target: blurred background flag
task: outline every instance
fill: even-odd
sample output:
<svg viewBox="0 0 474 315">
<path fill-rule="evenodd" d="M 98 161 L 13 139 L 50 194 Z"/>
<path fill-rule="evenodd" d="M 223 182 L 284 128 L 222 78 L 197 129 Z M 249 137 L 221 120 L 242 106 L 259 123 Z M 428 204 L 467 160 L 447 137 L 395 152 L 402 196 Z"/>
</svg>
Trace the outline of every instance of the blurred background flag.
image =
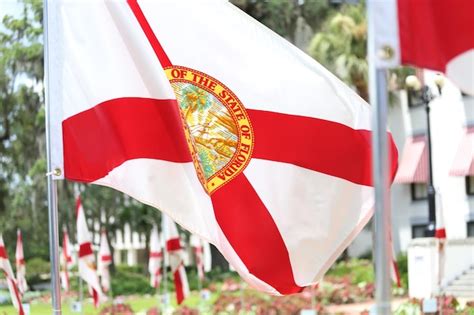
<svg viewBox="0 0 474 315">
<path fill-rule="evenodd" d="M 165 220 L 166 232 L 166 249 L 168 253 L 168 257 L 169 263 L 174 280 L 177 303 L 180 305 L 189 294 L 189 286 L 185 268 L 184 269 L 184 265 L 183 254 L 184 254 L 176 224 L 167 216 L 162 216 L 162 220 Z"/>
<path fill-rule="evenodd" d="M 375 29 L 375 49 L 378 53 L 377 66 L 388 67 L 393 67 L 403 64 L 444 72 L 463 92 L 474 95 L 474 28 L 473 23 L 474 1 L 470 0 L 454 0 L 450 1 L 438 0 L 389 0 L 383 1 L 371 0 L 377 11 L 374 15 Z"/>
<path fill-rule="evenodd" d="M 24 294 L 26 292 L 28 288 L 26 280 L 26 266 L 24 256 L 23 245 L 23 241 L 22 234 L 20 229 L 18 229 L 17 232 L 17 240 L 15 256 L 16 260 L 16 268 L 18 291 L 19 289 L 20 294 Z"/>
<path fill-rule="evenodd" d="M 101 284 L 103 292 L 109 292 L 111 283 L 109 267 L 112 263 L 112 257 L 110 247 L 107 238 L 107 232 L 104 228 L 101 233 L 100 243 L 98 257 L 98 275 L 100 276 Z"/>
<path fill-rule="evenodd" d="M 22 306 L 20 293 L 18 289 L 14 274 L 9 260 L 3 239 L 3 237 L 0 233 L 0 270 L 2 270 L 6 278 L 8 287 L 10 292 L 12 302 L 14 306 L 18 311 L 18 315 L 23 315 L 25 314 Z"/>
<path fill-rule="evenodd" d="M 205 274 L 204 265 L 204 250 L 203 245 L 201 239 L 197 236 L 193 234 L 192 234 L 190 238 L 190 244 L 193 250 L 197 269 L 197 273 L 200 280 L 201 281 L 205 280 L 204 279 L 204 272 Z"/>
<path fill-rule="evenodd" d="M 79 246 L 78 259 L 79 276 L 87 283 L 89 290 L 94 302 L 94 306 L 98 307 L 101 300 L 104 299 L 97 272 L 94 255 L 92 247 L 92 237 L 88 229 L 85 215 L 80 196 L 78 196 L 76 201 L 77 233 L 77 241 Z"/>
<path fill-rule="evenodd" d="M 159 288 L 161 280 L 161 263 L 163 259 L 163 254 L 161 249 L 161 245 L 159 237 L 158 228 L 156 223 L 151 230 L 150 239 L 150 248 L 148 268 L 150 275 L 150 285 L 155 288 Z"/>
<path fill-rule="evenodd" d="M 55 179 L 64 178 L 112 187 L 163 211 L 186 229 L 215 245 L 243 278 L 254 287 L 273 294 L 292 294 L 320 280 L 325 272 L 371 218 L 373 211 L 370 106 L 352 90 L 310 57 L 226 1 L 215 0 L 195 1 L 73 1 L 63 0 L 50 3 L 50 79 L 52 148 L 52 166 L 64 171 L 53 174 Z M 397 152 L 390 135 L 391 175 L 396 171 Z"/>
<path fill-rule="evenodd" d="M 66 228 L 64 226 L 63 231 L 62 253 L 61 258 L 62 267 L 61 276 L 61 283 L 63 288 L 67 293 L 70 289 L 70 283 L 69 272 L 72 267 L 73 263 L 72 256 L 72 247 L 70 242 L 69 239 L 68 233 Z"/>
</svg>

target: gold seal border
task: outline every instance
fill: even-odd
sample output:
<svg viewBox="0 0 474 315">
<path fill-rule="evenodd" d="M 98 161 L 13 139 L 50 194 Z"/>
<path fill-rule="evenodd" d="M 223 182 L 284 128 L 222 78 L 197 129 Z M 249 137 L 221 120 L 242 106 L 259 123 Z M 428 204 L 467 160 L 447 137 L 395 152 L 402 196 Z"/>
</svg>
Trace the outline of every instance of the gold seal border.
<svg viewBox="0 0 474 315">
<path fill-rule="evenodd" d="M 164 69 L 167 77 L 170 83 L 180 82 L 192 84 L 210 93 L 226 107 L 238 129 L 238 144 L 235 153 L 225 166 L 206 180 L 201 166 L 198 160 L 197 153 L 192 145 L 191 136 L 185 118 L 181 115 L 189 148 L 193 159 L 194 166 L 197 171 L 199 180 L 209 195 L 229 182 L 241 173 L 247 166 L 251 159 L 254 146 L 254 133 L 251 122 L 245 108 L 239 99 L 228 87 L 218 80 L 208 74 L 187 67 L 179 66 L 172 66 Z M 200 78 L 208 79 L 207 84 L 203 84 L 201 80 L 197 82 Z M 232 106 L 237 110 L 233 110 Z M 230 97 L 232 99 L 226 100 Z M 234 103 L 230 104 L 233 100 Z"/>
</svg>

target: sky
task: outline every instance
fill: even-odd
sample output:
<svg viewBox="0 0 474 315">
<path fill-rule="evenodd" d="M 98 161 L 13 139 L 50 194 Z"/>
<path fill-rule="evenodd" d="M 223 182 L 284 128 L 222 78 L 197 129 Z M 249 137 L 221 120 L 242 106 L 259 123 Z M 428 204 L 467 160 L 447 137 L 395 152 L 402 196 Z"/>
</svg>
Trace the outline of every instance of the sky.
<svg viewBox="0 0 474 315">
<path fill-rule="evenodd" d="M 16 0 L 0 0 L 0 18 L 3 18 L 4 15 L 18 15 L 21 11 L 21 7 L 18 1 Z"/>
</svg>

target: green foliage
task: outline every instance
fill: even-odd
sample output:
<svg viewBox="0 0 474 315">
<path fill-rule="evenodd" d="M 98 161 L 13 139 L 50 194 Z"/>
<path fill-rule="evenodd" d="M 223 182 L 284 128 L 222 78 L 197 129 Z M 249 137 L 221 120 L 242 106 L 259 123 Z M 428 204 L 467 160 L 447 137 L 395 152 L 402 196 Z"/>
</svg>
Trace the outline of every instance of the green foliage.
<svg viewBox="0 0 474 315">
<path fill-rule="evenodd" d="M 365 18 L 365 5 L 361 3 L 357 5 L 343 5 L 340 11 L 334 14 L 324 22 L 321 32 L 317 33 L 312 40 L 308 50 L 309 54 L 325 66 L 332 72 L 344 81 L 355 88 L 359 95 L 361 95 L 364 99 L 368 99 L 368 79 L 367 46 L 367 26 Z"/>
<path fill-rule="evenodd" d="M 154 294 L 156 290 L 150 286 L 149 277 L 144 273 L 143 268 L 139 267 L 133 267 L 118 265 L 116 268 L 115 272 L 111 278 L 112 280 L 111 286 L 112 288 L 112 293 L 114 296 L 136 294 Z"/>
<path fill-rule="evenodd" d="M 334 9 L 328 5 L 328 0 L 306 0 L 302 3 L 296 0 L 232 0 L 230 1 L 251 16 L 291 42 L 295 42 L 296 31 L 298 26 L 299 20 L 306 24 L 314 31 L 318 30 L 325 19 Z"/>
<path fill-rule="evenodd" d="M 38 244 L 47 244 L 47 224 L 45 170 L 44 112 L 41 85 L 43 74 L 42 28 L 41 24 L 42 14 L 42 1 L 36 0 L 26 0 L 21 3 L 23 7 L 22 13 L 19 17 L 5 16 L 0 17 L 2 25 L 0 33 L 0 175 L 0 232 L 3 232 L 7 246 L 11 255 L 16 236 L 16 229 L 21 227 L 24 233 L 25 245 L 25 256 L 27 260 L 33 256 L 48 259 L 48 246 L 38 246 Z"/>
<path fill-rule="evenodd" d="M 236 281 L 240 281 L 240 277 L 237 272 L 228 270 L 223 270 L 218 266 L 216 267 L 215 267 L 210 271 L 206 273 L 206 280 L 210 283 L 224 282 L 225 281 L 229 279 L 235 280 Z"/>
<path fill-rule="evenodd" d="M 40 282 L 45 282 L 44 275 L 48 275 L 49 277 L 50 271 L 50 265 L 49 261 L 47 261 L 39 257 L 35 257 L 37 258 L 32 258 L 26 261 L 27 271 L 27 283 L 31 286 Z"/>
<path fill-rule="evenodd" d="M 408 258 L 406 253 L 402 253 L 398 255 L 397 260 L 397 264 L 399 272 L 400 277 L 401 285 L 404 289 L 408 289 Z"/>
<path fill-rule="evenodd" d="M 342 261 L 332 266 L 330 270 L 328 271 L 327 276 L 342 277 L 349 276 L 352 284 L 367 283 L 374 283 L 374 273 L 373 266 L 371 262 L 367 260 L 357 259 L 351 259 L 346 261 Z"/>
<path fill-rule="evenodd" d="M 421 315 L 422 313 L 419 304 L 415 303 L 414 303 L 410 301 L 402 304 L 395 310 L 394 314 L 397 315 Z"/>
<path fill-rule="evenodd" d="M 342 80 L 354 88 L 359 95 L 366 100 L 368 100 L 368 72 L 367 49 L 367 28 L 365 2 L 361 1 L 358 5 L 349 4 L 345 4 L 341 6 L 340 10 L 334 12 L 324 21 L 321 31 L 315 34 L 308 48 L 308 53 L 314 58 Z M 414 69 L 410 67 L 398 67 L 400 68 L 390 70 L 390 76 L 388 90 L 395 91 L 405 87 L 405 78 L 409 75 L 414 74 Z"/>
</svg>

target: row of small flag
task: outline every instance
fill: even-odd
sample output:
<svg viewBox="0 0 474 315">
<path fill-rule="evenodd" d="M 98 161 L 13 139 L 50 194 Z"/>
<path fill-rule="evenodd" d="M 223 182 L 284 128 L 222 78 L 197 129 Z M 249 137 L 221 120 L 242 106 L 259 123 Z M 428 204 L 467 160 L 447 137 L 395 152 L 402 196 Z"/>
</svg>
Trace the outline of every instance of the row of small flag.
<svg viewBox="0 0 474 315">
<path fill-rule="evenodd" d="M 22 235 L 19 229 L 17 233 L 16 260 L 16 277 L 11 266 L 5 246 L 2 235 L 0 233 L 0 270 L 4 273 L 11 296 L 12 302 L 15 307 L 19 312 L 19 315 L 24 315 L 23 306 L 22 308 L 21 299 L 22 295 L 26 292 L 27 288 L 26 277 L 26 270 L 24 257 L 23 250 L 23 246 Z"/>
<path fill-rule="evenodd" d="M 76 220 L 78 251 L 78 259 L 77 259 L 79 275 L 87 284 L 95 306 L 106 300 L 106 295 L 111 289 L 111 280 L 109 267 L 112 262 L 112 256 L 105 228 L 101 232 L 96 268 L 94 253 L 92 247 L 92 235 L 87 226 L 85 214 L 80 197 L 76 201 Z M 150 275 L 150 285 L 158 289 L 162 280 L 162 270 L 164 263 L 164 252 L 166 251 L 175 286 L 177 303 L 180 304 L 189 295 L 189 287 L 186 272 L 184 266 L 184 249 L 176 225 L 170 218 L 163 216 L 162 227 L 162 236 L 165 240 L 164 245 L 160 241 L 160 236 L 157 225 L 153 226 L 150 237 L 150 247 L 148 268 Z M 16 253 L 16 277 L 13 271 L 0 233 L 0 269 L 5 273 L 13 304 L 20 314 L 24 314 L 21 300 L 28 287 L 26 280 L 26 268 L 23 251 L 22 231 L 18 230 Z M 70 290 L 70 272 L 74 265 L 73 254 L 73 249 L 66 227 L 63 232 L 61 263 L 61 285 L 66 292 Z M 190 241 L 195 257 L 199 281 L 203 281 L 205 272 L 204 259 L 204 247 L 206 243 L 196 236 L 192 235 Z"/>
<path fill-rule="evenodd" d="M 88 285 L 89 291 L 96 307 L 106 298 L 106 294 L 111 288 L 109 267 L 112 262 L 112 257 L 106 231 L 102 229 L 98 254 L 97 268 L 95 268 L 95 257 L 92 248 L 92 235 L 88 229 L 84 211 L 80 197 L 78 197 L 76 204 L 78 253 L 78 265 L 79 275 Z M 168 255 L 169 266 L 173 276 L 178 305 L 189 295 L 189 286 L 184 265 L 184 249 L 175 223 L 163 214 L 162 221 L 162 235 L 166 241 L 162 247 L 157 225 L 153 226 L 150 237 L 150 247 L 148 268 L 150 275 L 150 286 L 159 289 L 162 278 L 162 270 L 164 262 L 164 252 Z M 63 241 L 62 269 L 61 276 L 63 288 L 68 291 L 70 287 L 69 272 L 73 266 L 72 247 L 66 230 L 64 230 Z M 204 260 L 203 256 L 205 243 L 198 236 L 192 235 L 190 240 L 195 256 L 198 276 L 200 281 L 204 280 Z"/>
</svg>

